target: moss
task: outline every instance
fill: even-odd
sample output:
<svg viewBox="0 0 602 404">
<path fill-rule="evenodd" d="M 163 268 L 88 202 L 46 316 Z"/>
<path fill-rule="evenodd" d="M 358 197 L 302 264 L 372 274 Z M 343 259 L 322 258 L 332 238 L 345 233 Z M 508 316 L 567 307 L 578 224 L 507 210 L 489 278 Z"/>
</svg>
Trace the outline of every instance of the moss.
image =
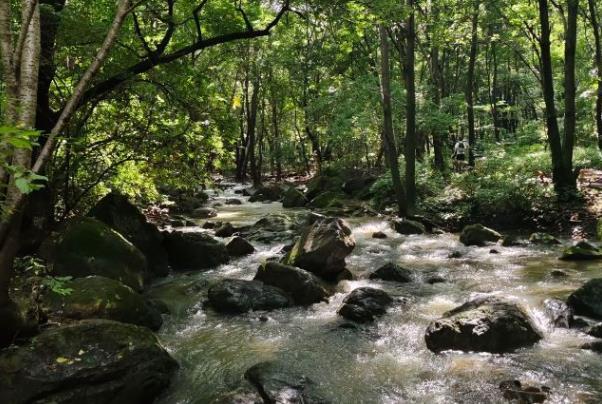
<svg viewBox="0 0 602 404">
<path fill-rule="evenodd" d="M 114 280 L 98 276 L 75 279 L 65 283 L 65 288 L 72 289 L 71 293 L 63 295 L 49 290 L 43 295 L 42 306 L 50 315 L 72 319 L 80 319 L 97 318 L 114 320 L 148 327 L 155 330 L 161 326 L 162 320 L 158 312 L 147 305 L 143 297 L 130 288 Z"/>
<path fill-rule="evenodd" d="M 54 241 L 54 249 L 51 261 L 54 274 L 63 276 L 84 277 L 92 275 L 98 275 L 117 280 L 137 290 L 142 290 L 147 266 L 146 259 L 138 249 L 118 233 L 98 220 L 90 218 L 83 218 L 69 225 Z"/>
<path fill-rule="evenodd" d="M 315 208 L 321 209 L 337 207 L 343 207 L 343 200 L 347 198 L 347 196 L 340 192 L 327 191 L 320 194 L 310 201 L 310 205 Z"/>
</svg>

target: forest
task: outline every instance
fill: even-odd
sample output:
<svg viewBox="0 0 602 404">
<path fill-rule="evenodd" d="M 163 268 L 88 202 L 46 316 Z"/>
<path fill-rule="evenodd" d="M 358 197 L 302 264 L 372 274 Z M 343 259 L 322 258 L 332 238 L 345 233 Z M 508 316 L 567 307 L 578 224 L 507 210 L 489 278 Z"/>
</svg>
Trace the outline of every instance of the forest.
<svg viewBox="0 0 602 404">
<path fill-rule="evenodd" d="M 602 109 L 602 1 L 591 0 L 0 0 L 0 403 L 284 403 L 602 403 Z"/>
</svg>

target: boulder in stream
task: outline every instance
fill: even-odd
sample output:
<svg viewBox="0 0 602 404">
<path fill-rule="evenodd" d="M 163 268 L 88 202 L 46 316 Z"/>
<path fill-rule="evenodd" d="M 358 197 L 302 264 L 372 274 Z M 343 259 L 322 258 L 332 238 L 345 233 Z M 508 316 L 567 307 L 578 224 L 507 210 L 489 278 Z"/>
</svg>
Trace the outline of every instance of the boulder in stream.
<svg viewBox="0 0 602 404">
<path fill-rule="evenodd" d="M 388 307 L 392 305 L 395 300 L 385 292 L 379 289 L 365 287 L 353 290 L 344 300 L 343 304 L 337 313 L 346 319 L 361 323 L 371 322 L 377 317 L 385 314 Z"/>
<path fill-rule="evenodd" d="M 352 235 L 352 233 L 346 222 L 338 218 L 324 218 L 316 221 L 305 229 L 293 248 L 284 259 L 284 263 L 307 270 L 325 279 L 330 280 L 336 279 L 339 274 L 345 270 L 345 258 L 352 252 L 355 247 L 355 240 Z"/>
<path fill-rule="evenodd" d="M 526 314 L 515 304 L 493 297 L 486 297 L 473 300 L 444 314 L 442 318 L 433 322 L 428 326 L 425 337 L 427 348 L 436 353 L 448 350 L 500 353 L 512 352 L 519 348 L 531 346 L 539 341 L 542 337 Z"/>
<path fill-rule="evenodd" d="M 559 240 L 551 234 L 539 232 L 538 232 L 531 234 L 529 238 L 529 242 L 532 244 L 541 245 L 557 245 L 561 244 L 560 240 Z"/>
<path fill-rule="evenodd" d="M 229 259 L 225 244 L 204 233 L 182 232 L 165 233 L 165 246 L 168 253 L 169 261 L 174 270 L 188 270 L 209 269 L 220 265 L 226 263 Z"/>
<path fill-rule="evenodd" d="M 85 278 L 79 278 L 64 282 L 62 288 L 67 292 L 61 294 L 51 290 L 47 290 L 43 293 L 41 305 L 51 318 L 55 317 L 79 320 L 95 318 L 119 321 L 147 327 L 153 330 L 158 330 L 162 324 L 162 318 L 160 313 L 145 301 L 143 297 L 129 287 L 117 281 L 108 278 L 97 276 L 92 276 Z"/>
<path fill-rule="evenodd" d="M 560 258 L 561 260 L 570 261 L 583 261 L 598 260 L 602 259 L 602 249 L 591 243 L 586 241 L 580 241 L 574 245 L 564 250 L 562 255 Z"/>
<path fill-rule="evenodd" d="M 219 228 L 217 228 L 215 232 L 215 236 L 224 238 L 233 236 L 237 231 L 237 229 L 229 222 L 227 222 L 222 224 Z"/>
<path fill-rule="evenodd" d="M 387 239 L 388 237 L 386 233 L 379 231 L 378 232 L 374 232 L 372 235 L 372 238 L 377 239 Z"/>
<path fill-rule="evenodd" d="M 145 403 L 151 402 L 169 385 L 171 377 L 178 367 L 174 359 L 162 348 L 154 334 L 146 328 L 107 320 L 86 320 L 72 325 L 50 329 L 34 338 L 25 346 L 5 350 L 0 353 L 0 402 L 13 404 L 30 403 Z"/>
<path fill-rule="evenodd" d="M 97 275 L 120 281 L 138 291 L 143 290 L 145 278 L 147 278 L 147 262 L 140 250 L 118 233 L 100 221 L 92 218 L 82 218 L 70 223 L 63 230 L 47 239 L 42 248 L 42 255 L 51 264 L 53 275 L 62 276 L 71 276 L 76 278 Z"/>
<path fill-rule="evenodd" d="M 256 188 L 248 201 L 252 202 L 273 202 L 280 201 L 282 197 L 283 191 L 280 185 L 276 184 L 269 185 L 263 185 Z"/>
<path fill-rule="evenodd" d="M 243 203 L 240 199 L 234 198 L 227 198 L 225 202 L 226 205 L 242 205 Z"/>
<path fill-rule="evenodd" d="M 285 404 L 327 404 L 328 402 L 320 396 L 316 389 L 315 383 L 309 378 L 290 369 L 290 367 L 278 362 L 263 362 L 255 365 L 246 371 L 244 377 L 257 391 L 262 398 L 264 403 Z"/>
<path fill-rule="evenodd" d="M 238 236 L 231 238 L 226 245 L 227 253 L 232 257 L 239 257 L 249 255 L 255 252 L 253 245 L 243 238 Z"/>
<path fill-rule="evenodd" d="M 396 218 L 391 221 L 391 225 L 397 233 L 404 235 L 418 235 L 426 233 L 426 227 L 420 222 L 404 218 Z"/>
<path fill-rule="evenodd" d="M 307 204 L 308 200 L 302 192 L 296 188 L 291 186 L 287 188 L 283 195 L 282 203 L 284 208 L 288 208 L 303 207 Z"/>
<path fill-rule="evenodd" d="M 251 311 L 268 311 L 292 306 L 292 301 L 288 294 L 281 289 L 258 281 L 252 281 L 229 279 L 224 279 L 211 287 L 208 292 L 208 304 L 215 310 L 219 312 L 233 314 L 239 314 Z"/>
<path fill-rule="evenodd" d="M 412 282 L 412 271 L 408 269 L 404 268 L 399 265 L 392 263 L 388 263 L 383 266 L 379 268 L 370 275 L 370 279 L 377 279 L 402 283 L 407 283 Z"/>
<path fill-rule="evenodd" d="M 460 235 L 460 242 L 468 246 L 483 246 L 489 243 L 494 243 L 498 241 L 502 238 L 502 235 L 494 230 L 486 227 L 480 224 L 475 224 L 471 225 L 465 226 Z"/>
<path fill-rule="evenodd" d="M 288 293 L 292 298 L 296 305 L 310 305 L 328 300 L 328 293 L 316 276 L 309 272 L 302 269 L 274 262 L 268 262 L 259 268 L 257 273 L 254 279 L 263 283 L 277 287 Z"/>
<path fill-rule="evenodd" d="M 602 318 L 602 278 L 597 278 L 589 281 L 570 295 L 566 303 L 574 310 L 576 315 L 581 315 L 601 320 Z"/>
<path fill-rule="evenodd" d="M 500 383 L 499 387 L 502 392 L 505 399 L 509 401 L 521 404 L 544 403 L 547 399 L 550 392 L 549 388 L 545 386 L 538 387 L 532 386 L 523 386 L 521 382 L 517 380 L 508 380 Z"/>
<path fill-rule="evenodd" d="M 165 276 L 169 273 L 167 254 L 162 244 L 163 238 L 156 226 L 148 222 L 145 217 L 136 206 L 131 203 L 125 195 L 112 192 L 107 195 L 97 203 L 95 207 L 87 214 L 101 221 L 119 233 L 139 249 L 146 258 L 149 272 L 153 275 L 158 276 Z M 176 223 L 182 227 L 185 226 L 185 223 Z"/>
<path fill-rule="evenodd" d="M 191 215 L 193 218 L 202 219 L 212 218 L 217 216 L 218 214 L 217 210 L 213 208 L 207 207 L 202 207 L 194 210 L 193 210 Z"/>
</svg>

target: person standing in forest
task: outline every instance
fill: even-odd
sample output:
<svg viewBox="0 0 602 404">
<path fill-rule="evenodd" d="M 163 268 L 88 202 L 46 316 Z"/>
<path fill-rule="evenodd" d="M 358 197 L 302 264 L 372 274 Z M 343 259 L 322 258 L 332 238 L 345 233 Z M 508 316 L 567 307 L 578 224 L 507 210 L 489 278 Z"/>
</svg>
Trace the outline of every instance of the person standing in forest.
<svg viewBox="0 0 602 404">
<path fill-rule="evenodd" d="M 454 145 L 452 157 L 454 169 L 456 171 L 461 171 L 466 162 L 466 158 L 467 142 L 464 140 L 459 140 Z"/>
</svg>

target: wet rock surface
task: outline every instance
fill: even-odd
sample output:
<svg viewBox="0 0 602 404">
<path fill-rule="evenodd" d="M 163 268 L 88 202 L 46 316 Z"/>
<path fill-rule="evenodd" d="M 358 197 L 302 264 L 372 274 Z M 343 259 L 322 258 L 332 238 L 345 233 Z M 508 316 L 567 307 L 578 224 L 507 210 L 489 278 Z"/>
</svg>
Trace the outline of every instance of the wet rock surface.
<svg viewBox="0 0 602 404">
<path fill-rule="evenodd" d="M 273 286 L 263 284 L 263 282 L 228 279 L 224 279 L 210 288 L 208 292 L 208 304 L 215 310 L 222 313 L 239 314 L 251 311 L 268 311 L 292 306 L 292 299 L 282 290 Z"/>
<path fill-rule="evenodd" d="M 311 272 L 325 279 L 336 279 L 337 275 L 345 270 L 345 258 L 352 252 L 355 247 L 355 240 L 350 229 L 345 221 L 337 218 L 325 218 L 316 221 L 306 228 L 292 249 L 284 259 L 284 263 L 290 265 L 302 268 Z"/>
<path fill-rule="evenodd" d="M 178 365 L 159 344 L 157 339 L 147 328 L 105 320 L 87 320 L 76 324 L 48 330 L 33 339 L 26 346 L 5 350 L 0 353 L 0 402 L 15 404 L 36 402 L 51 403 L 139 403 L 152 402 L 169 384 L 171 378 Z"/>
<path fill-rule="evenodd" d="M 374 321 L 376 317 L 383 315 L 386 311 L 393 303 L 394 299 L 385 292 L 379 289 L 369 288 L 357 288 L 347 296 L 343 302 L 342 306 L 337 313 L 346 319 L 360 323 L 364 323 Z"/>
<path fill-rule="evenodd" d="M 442 318 L 431 323 L 427 329 L 425 339 L 427 347 L 434 352 L 439 352 L 450 350 L 498 353 L 512 352 L 519 348 L 532 346 L 542 338 L 528 316 L 516 305 L 497 298 L 486 297 L 471 301 L 444 314 Z"/>
<path fill-rule="evenodd" d="M 225 244 L 204 233 L 176 232 L 165 233 L 165 247 L 168 253 L 169 260 L 170 264 L 174 270 L 188 270 L 209 269 L 228 262 L 228 255 Z"/>
<path fill-rule="evenodd" d="M 567 303 L 575 312 L 576 314 L 591 317 L 602 321 L 602 278 L 597 278 L 589 281 L 569 296 Z"/>
<path fill-rule="evenodd" d="M 399 265 L 392 263 L 388 263 L 370 274 L 370 279 L 377 279 L 402 283 L 407 283 L 412 281 L 413 274 L 411 270 L 404 268 Z"/>
<path fill-rule="evenodd" d="M 257 391 L 266 403 L 291 404 L 297 403 L 316 404 L 327 404 L 328 402 L 320 396 L 316 389 L 316 385 L 311 379 L 292 370 L 287 366 L 278 362 L 262 362 L 252 367 L 246 371 L 244 377 Z"/>
<path fill-rule="evenodd" d="M 494 243 L 498 241 L 502 238 L 501 234 L 494 230 L 486 227 L 480 224 L 475 224 L 473 225 L 469 225 L 465 227 L 460 235 L 460 242 L 468 246 L 483 246 L 489 243 Z"/>
<path fill-rule="evenodd" d="M 274 262 L 269 262 L 260 267 L 254 279 L 263 283 L 277 287 L 283 290 L 291 296 L 296 305 L 310 305 L 328 300 L 328 293 L 316 276 L 309 272 L 302 269 Z"/>
</svg>

